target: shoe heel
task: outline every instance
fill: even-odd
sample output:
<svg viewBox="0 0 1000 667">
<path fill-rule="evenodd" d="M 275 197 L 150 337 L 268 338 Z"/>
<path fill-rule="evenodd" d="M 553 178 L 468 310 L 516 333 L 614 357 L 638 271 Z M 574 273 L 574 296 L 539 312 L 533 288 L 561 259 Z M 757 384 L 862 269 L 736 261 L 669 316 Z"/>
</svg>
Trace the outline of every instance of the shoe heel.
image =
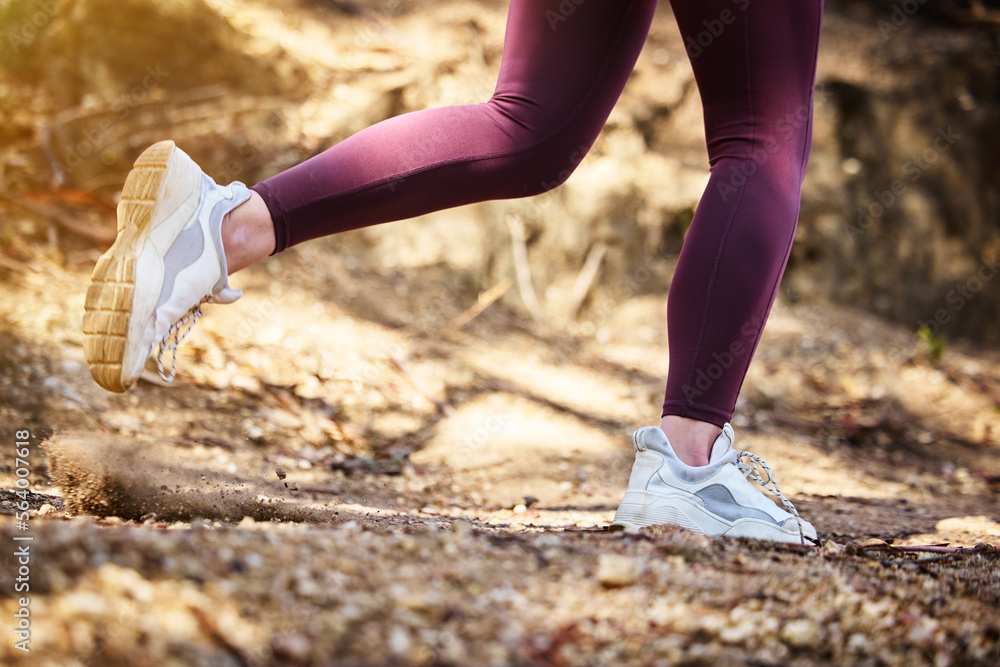
<svg viewBox="0 0 1000 667">
<path fill-rule="evenodd" d="M 176 149 L 174 141 L 159 141 L 140 154 L 126 180 L 118 208 L 118 235 L 113 245 L 97 262 L 85 300 L 85 313 L 83 319 L 84 351 L 93 379 L 105 389 L 117 393 L 125 391 L 134 384 L 136 377 L 129 377 L 141 344 L 142 329 L 132 321 L 135 292 L 135 271 L 136 259 L 165 205 L 164 199 L 175 200 L 188 196 L 193 185 L 200 182 L 200 171 L 188 157 Z M 177 166 L 177 187 L 171 188 L 172 183 L 164 183 L 172 164 Z M 123 374 L 124 365 L 129 372 Z"/>
<path fill-rule="evenodd" d="M 697 511 L 692 508 L 686 508 L 684 501 L 668 502 L 663 499 L 649 498 L 642 492 L 635 492 L 629 491 L 625 496 L 616 513 L 612 526 L 638 528 L 656 525 L 675 525 L 695 532 L 709 534 L 688 512 Z"/>
<path fill-rule="evenodd" d="M 148 231 L 154 206 L 173 153 L 176 147 L 173 141 L 167 140 L 154 144 L 146 149 L 137 159 L 125 182 L 117 210 L 118 232 L 130 227 Z"/>
</svg>

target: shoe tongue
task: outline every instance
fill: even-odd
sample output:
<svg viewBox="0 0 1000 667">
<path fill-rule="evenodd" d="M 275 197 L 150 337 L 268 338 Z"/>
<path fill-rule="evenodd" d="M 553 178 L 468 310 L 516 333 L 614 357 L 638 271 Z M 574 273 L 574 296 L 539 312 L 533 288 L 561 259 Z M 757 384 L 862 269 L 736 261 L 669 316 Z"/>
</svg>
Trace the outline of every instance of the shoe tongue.
<svg viewBox="0 0 1000 667">
<path fill-rule="evenodd" d="M 734 433 L 732 427 L 727 423 L 713 445 L 710 457 L 710 463 L 713 463 L 723 458 L 732 450 L 732 446 L 734 442 Z"/>
</svg>

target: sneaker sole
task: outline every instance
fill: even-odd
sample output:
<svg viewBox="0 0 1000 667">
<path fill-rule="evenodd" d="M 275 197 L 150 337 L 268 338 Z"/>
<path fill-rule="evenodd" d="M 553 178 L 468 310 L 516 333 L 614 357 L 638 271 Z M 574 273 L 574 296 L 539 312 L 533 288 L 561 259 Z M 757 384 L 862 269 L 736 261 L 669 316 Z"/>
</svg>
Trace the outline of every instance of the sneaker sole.
<svg viewBox="0 0 1000 667">
<path fill-rule="evenodd" d="M 171 141 L 162 141 L 149 147 L 139 156 L 125 182 L 117 212 L 118 234 L 113 246 L 97 261 L 86 296 L 83 322 L 84 352 L 92 376 L 99 385 L 109 391 L 120 393 L 130 388 L 138 378 L 152 349 L 144 349 L 143 336 L 158 301 L 163 281 L 163 256 L 196 211 L 201 198 L 201 169 Z M 135 279 L 137 262 L 143 266 L 143 281 L 137 285 Z"/>
<path fill-rule="evenodd" d="M 656 525 L 673 525 L 712 537 L 745 537 L 780 542 L 802 543 L 799 533 L 751 517 L 730 521 L 715 515 L 693 501 L 680 497 L 661 496 L 642 491 L 627 491 L 611 525 L 610 530 L 636 529 Z"/>
</svg>

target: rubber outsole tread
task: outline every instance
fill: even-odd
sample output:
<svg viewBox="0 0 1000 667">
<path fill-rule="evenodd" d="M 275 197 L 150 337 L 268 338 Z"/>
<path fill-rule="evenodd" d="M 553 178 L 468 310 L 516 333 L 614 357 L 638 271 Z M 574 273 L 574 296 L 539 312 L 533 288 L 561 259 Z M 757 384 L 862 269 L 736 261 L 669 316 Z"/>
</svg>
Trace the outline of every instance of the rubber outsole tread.
<svg viewBox="0 0 1000 667">
<path fill-rule="evenodd" d="M 83 321 L 84 353 L 94 380 L 103 388 L 118 393 L 126 391 L 135 381 L 123 382 L 122 367 L 132 312 L 135 277 L 135 258 L 150 233 L 151 217 L 175 146 L 172 141 L 162 141 L 147 148 L 140 156 L 126 179 L 118 209 L 118 235 L 113 245 L 99 260 L 92 274 L 92 281 L 87 291 Z"/>
</svg>

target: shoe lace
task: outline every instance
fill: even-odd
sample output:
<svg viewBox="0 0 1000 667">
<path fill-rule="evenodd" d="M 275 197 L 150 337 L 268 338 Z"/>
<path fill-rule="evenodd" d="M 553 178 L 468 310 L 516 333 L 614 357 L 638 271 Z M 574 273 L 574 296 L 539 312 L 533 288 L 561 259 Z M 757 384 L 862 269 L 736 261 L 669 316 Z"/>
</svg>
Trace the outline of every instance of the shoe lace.
<svg viewBox="0 0 1000 667">
<path fill-rule="evenodd" d="M 780 490 L 769 466 L 761 457 L 747 451 L 740 451 L 737 455 L 737 467 L 745 477 L 751 478 L 762 487 L 774 493 L 783 505 L 795 518 L 798 526 L 801 544 L 807 544 L 800 515 L 792 503 L 784 495 Z"/>
<path fill-rule="evenodd" d="M 186 338 L 203 314 L 201 306 L 212 297 L 208 296 L 200 303 L 193 307 L 189 311 L 170 327 L 167 333 L 160 342 L 157 357 L 157 367 L 161 378 L 166 382 L 171 382 L 176 378 L 177 349 L 181 342 Z M 170 370 L 169 374 L 165 372 L 163 358 L 166 353 L 170 353 Z"/>
</svg>

